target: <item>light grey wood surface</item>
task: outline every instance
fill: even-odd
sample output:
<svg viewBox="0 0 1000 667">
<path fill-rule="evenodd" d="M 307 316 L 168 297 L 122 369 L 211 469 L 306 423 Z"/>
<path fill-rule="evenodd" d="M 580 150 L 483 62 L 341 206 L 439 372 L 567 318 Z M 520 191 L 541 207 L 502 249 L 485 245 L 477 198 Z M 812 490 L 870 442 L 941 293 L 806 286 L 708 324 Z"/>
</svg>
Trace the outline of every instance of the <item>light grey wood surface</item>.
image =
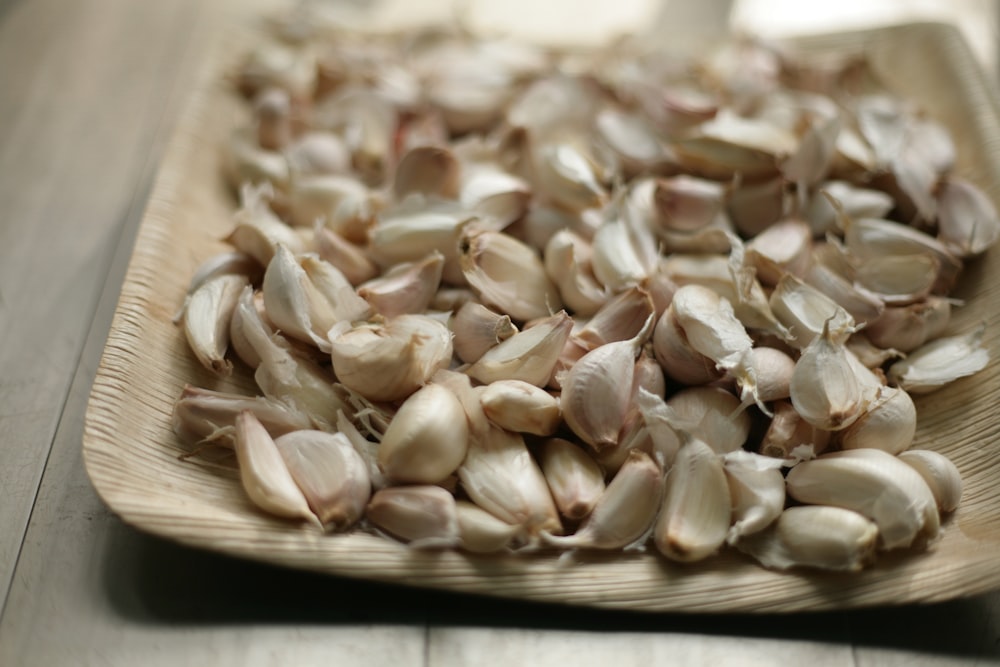
<svg viewBox="0 0 1000 667">
<path fill-rule="evenodd" d="M 97 498 L 83 470 L 80 447 L 86 403 L 138 225 L 163 150 L 206 53 L 225 24 L 236 16 L 239 2 L 95 0 L 0 0 L 0 645 L 0 666 L 69 665 L 345 665 L 684 664 L 939 665 L 1000 663 L 1000 594 L 928 606 L 775 617 L 638 615 L 489 600 L 317 576 L 199 552 L 144 535 L 120 522 Z"/>
</svg>

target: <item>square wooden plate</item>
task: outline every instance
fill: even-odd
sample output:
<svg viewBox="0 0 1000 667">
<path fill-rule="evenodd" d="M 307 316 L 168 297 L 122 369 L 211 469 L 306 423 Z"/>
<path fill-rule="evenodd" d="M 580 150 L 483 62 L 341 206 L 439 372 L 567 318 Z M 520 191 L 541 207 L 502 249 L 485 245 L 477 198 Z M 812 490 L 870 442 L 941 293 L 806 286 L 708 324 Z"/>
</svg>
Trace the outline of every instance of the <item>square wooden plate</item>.
<svg viewBox="0 0 1000 667">
<path fill-rule="evenodd" d="M 144 218 L 90 399 L 83 442 L 85 465 L 100 498 L 126 522 L 138 528 L 185 544 L 237 556 L 343 576 L 528 600 L 650 611 L 721 612 L 784 612 L 943 600 L 1000 587 L 1000 411 L 995 408 L 1000 385 L 1000 364 L 918 400 L 919 425 L 915 447 L 935 449 L 949 455 L 961 470 L 967 487 L 960 508 L 945 522 L 943 538 L 924 553 L 883 554 L 875 566 L 859 574 L 773 573 L 729 552 L 695 565 L 673 564 L 655 554 L 581 555 L 568 562 L 551 555 L 475 557 L 456 552 L 418 552 L 368 534 L 327 535 L 265 516 L 250 505 L 232 471 L 177 457 L 185 451 L 170 429 L 171 409 L 185 382 L 212 388 L 254 387 L 247 376 L 221 383 L 198 365 L 171 318 L 181 302 L 193 269 L 207 256 L 226 248 L 219 240 L 230 230 L 234 201 L 220 180 L 218 145 L 239 116 L 241 108 L 226 81 L 226 59 L 213 61 L 170 145 Z M 996 199 L 1000 191 L 1000 118 L 994 84 L 987 80 L 956 29 L 936 23 L 911 25 L 809 38 L 799 44 L 818 53 L 863 50 L 879 75 L 903 95 L 913 99 L 954 132 L 960 158 L 959 173 L 979 183 Z M 984 319 L 988 325 L 985 344 L 997 360 L 1000 331 L 1000 252 L 995 250 L 966 267 L 958 296 L 968 304 L 957 310 L 952 329 L 965 332 Z"/>
</svg>

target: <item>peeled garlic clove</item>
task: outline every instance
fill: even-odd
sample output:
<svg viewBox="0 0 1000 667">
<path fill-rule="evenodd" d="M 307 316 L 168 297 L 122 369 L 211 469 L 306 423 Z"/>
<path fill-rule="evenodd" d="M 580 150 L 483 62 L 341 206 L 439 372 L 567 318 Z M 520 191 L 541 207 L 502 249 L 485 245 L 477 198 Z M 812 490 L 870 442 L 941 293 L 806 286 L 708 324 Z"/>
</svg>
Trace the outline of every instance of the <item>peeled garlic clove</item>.
<svg viewBox="0 0 1000 667">
<path fill-rule="evenodd" d="M 817 505 L 790 507 L 766 530 L 740 539 L 735 545 L 739 550 L 753 557 L 768 569 L 785 570 L 795 567 L 815 568 L 825 570 L 856 572 L 874 560 L 878 528 L 874 523 L 858 513 L 847 509 Z"/>
<path fill-rule="evenodd" d="M 652 327 L 653 319 L 651 314 L 644 328 L 631 340 L 614 342 L 599 347 L 587 353 L 577 361 L 561 380 L 562 393 L 560 398 L 565 422 L 575 434 L 597 451 L 614 446 L 618 443 L 618 437 L 628 415 L 634 376 L 635 360 Z"/>
<path fill-rule="evenodd" d="M 577 332 L 573 336 L 577 343 L 590 350 L 612 342 L 627 340 L 638 334 L 656 310 L 651 297 L 643 288 L 631 287 L 608 299 L 587 323 Z"/>
<path fill-rule="evenodd" d="M 945 456 L 937 452 L 929 450 L 909 450 L 899 454 L 898 458 L 917 471 L 927 484 L 933 494 L 940 512 L 945 513 L 954 511 L 957 507 L 962 496 L 963 484 L 961 476 L 955 464 Z"/>
<path fill-rule="evenodd" d="M 368 302 L 376 312 L 388 318 L 407 313 L 422 313 L 427 310 L 440 284 L 444 263 L 444 256 L 435 251 L 420 261 L 396 265 L 381 275 L 358 286 L 357 294 Z"/>
<path fill-rule="evenodd" d="M 653 348 L 655 357 L 669 377 L 681 383 L 690 385 L 705 384 L 721 378 L 724 374 L 711 359 L 694 349 L 678 321 L 674 310 L 671 305 L 658 320 L 653 333 Z"/>
<path fill-rule="evenodd" d="M 415 548 L 445 548 L 459 545 L 460 531 L 455 499 L 449 492 L 439 486 L 418 485 L 383 488 L 373 494 L 365 512 L 366 518 L 377 527 Z"/>
<path fill-rule="evenodd" d="M 689 562 L 701 560 L 713 554 L 724 544 L 731 522 L 731 500 L 728 484 L 721 459 L 707 444 L 697 439 L 690 439 L 682 445 L 671 468 L 667 473 L 665 498 L 655 525 L 653 537 L 658 551 L 671 560 Z"/>
<path fill-rule="evenodd" d="M 823 332 L 808 345 L 796 363 L 790 383 L 790 393 L 791 401 L 797 412 L 808 422 L 818 428 L 831 431 L 845 428 L 859 418 L 866 407 L 866 397 L 861 383 L 842 343 L 837 341 L 828 324 L 823 327 Z"/>
<path fill-rule="evenodd" d="M 816 339 L 829 322 L 829 329 L 833 332 L 846 332 L 854 327 L 854 321 L 850 314 L 836 302 L 817 289 L 790 275 L 786 275 L 779 281 L 770 298 L 769 304 L 776 317 L 793 334 L 788 343 L 800 349 L 804 349 Z"/>
<path fill-rule="evenodd" d="M 918 348 L 906 358 L 896 362 L 889 368 L 888 375 L 891 382 L 907 392 L 920 394 L 930 392 L 956 379 L 974 374 L 987 366 L 990 355 L 982 343 L 986 325 L 982 325 L 974 331 L 967 334 L 937 339 Z"/>
<path fill-rule="evenodd" d="M 488 350 L 466 370 L 469 376 L 485 384 L 501 380 L 519 380 L 541 387 L 547 384 L 572 330 L 573 321 L 563 310 L 508 338 Z"/>
<path fill-rule="evenodd" d="M 750 266 L 754 266 L 758 277 L 764 285 L 776 286 L 783 276 L 789 273 L 800 277 L 805 274 L 809 266 L 812 243 L 812 231 L 804 221 L 797 219 L 787 219 L 774 224 L 750 240 L 746 245 L 746 259 Z"/>
<path fill-rule="evenodd" d="M 796 151 L 787 159 L 780 164 L 781 172 L 786 179 L 795 184 L 801 192 L 823 179 L 829 171 L 836 156 L 836 141 L 843 124 L 840 115 L 834 110 L 824 110 L 825 112 L 816 115 L 801 137 Z"/>
<path fill-rule="evenodd" d="M 268 186 L 255 187 L 247 185 L 241 189 L 241 208 L 235 216 L 236 223 L 233 230 L 225 240 L 239 250 L 253 257 L 262 266 L 267 266 L 271 261 L 278 246 L 283 245 L 295 253 L 304 251 L 304 243 L 294 230 L 277 217 L 269 208 L 267 202 L 273 195 L 273 190 Z"/>
<path fill-rule="evenodd" d="M 595 158 L 570 141 L 553 141 L 537 145 L 532 151 L 532 172 L 537 190 L 558 205 L 571 211 L 579 211 L 589 208 L 596 208 L 606 204 L 608 196 L 599 178 Z"/>
<path fill-rule="evenodd" d="M 430 384 L 418 390 L 404 401 L 390 423 L 378 448 L 378 462 L 386 476 L 395 482 L 426 484 L 440 483 L 457 469 L 465 457 L 469 442 L 468 425 L 462 405 L 451 391 L 438 385 Z"/>
<path fill-rule="evenodd" d="M 740 450 L 736 450 L 724 456 L 724 466 L 732 503 L 733 523 L 729 530 L 726 540 L 728 544 L 734 544 L 744 537 L 764 530 L 781 515 L 785 504 L 785 481 L 780 469 L 784 465 L 782 461 Z"/>
<path fill-rule="evenodd" d="M 337 268 L 352 285 L 357 285 L 378 275 L 379 271 L 378 267 L 367 255 L 361 247 L 348 241 L 339 234 L 318 223 L 314 228 L 314 240 L 316 251 L 320 258 Z"/>
<path fill-rule="evenodd" d="M 474 503 L 506 523 L 523 527 L 530 534 L 546 531 L 556 534 L 562 530 L 556 507 L 541 470 L 526 447 L 522 436 L 490 425 L 480 433 L 474 426 L 472 440 L 466 459 L 458 470 L 461 486 Z"/>
<path fill-rule="evenodd" d="M 858 449 L 835 452 L 795 465 L 786 477 L 787 491 L 791 497 L 805 504 L 831 505 L 856 511 L 874 521 L 879 527 L 879 546 L 886 550 L 902 547 L 909 547 L 919 538 L 934 539 L 939 533 L 939 517 L 936 502 L 930 489 L 919 473 L 898 458 L 882 450 L 868 449 Z"/>
<path fill-rule="evenodd" d="M 518 333 L 518 329 L 512 322 L 509 316 L 499 314 L 474 301 L 467 301 L 458 308 L 449 325 L 454 335 L 453 342 L 456 355 L 465 363 L 475 363 L 489 350 L 505 340 Z"/>
<path fill-rule="evenodd" d="M 746 441 L 750 431 L 751 421 L 748 412 L 740 410 L 741 402 L 737 397 L 724 389 L 717 387 L 700 386 L 684 388 L 669 397 L 664 403 L 673 411 L 672 419 L 676 428 L 681 428 L 690 435 L 706 443 L 720 455 L 740 449 Z"/>
<path fill-rule="evenodd" d="M 544 390 L 536 386 L 520 380 L 498 380 L 479 389 L 480 400 L 486 416 L 496 425 L 510 431 L 543 436 L 550 435 L 555 432 L 562 420 L 559 400 Z"/>
<path fill-rule="evenodd" d="M 605 490 L 604 472 L 592 456 L 576 443 L 560 438 L 550 438 L 542 443 L 537 451 L 539 464 L 560 514 L 570 520 L 579 520 L 589 515 Z"/>
<path fill-rule="evenodd" d="M 187 300 L 183 315 L 183 328 L 190 348 L 203 366 L 216 373 L 224 376 L 232 374 L 232 363 L 225 358 L 229 343 L 230 322 L 242 291 L 247 284 L 246 278 L 241 275 L 221 275 L 207 281 L 195 290 Z"/>
<path fill-rule="evenodd" d="M 283 517 L 316 521 L 316 517 L 310 510 L 308 503 L 289 472 L 270 434 L 251 412 L 245 411 L 237 416 L 235 422 L 234 450 L 236 454 L 242 486 L 253 503 L 270 514 Z"/>
<path fill-rule="evenodd" d="M 562 307 L 558 291 L 547 276 L 543 263 L 535 250 L 508 235 L 490 231 L 476 231 L 463 234 L 459 244 L 462 270 L 468 283 L 479 295 L 485 305 L 491 305 L 515 319 L 523 321 L 545 317 Z"/>
<path fill-rule="evenodd" d="M 638 543 L 647 535 L 662 502 L 664 484 L 661 470 L 647 453 L 633 449 L 628 458 L 600 496 L 591 512 L 574 535 L 562 537 L 543 535 L 545 543 L 564 548 L 620 549 Z"/>
<path fill-rule="evenodd" d="M 773 404 L 773 416 L 757 450 L 762 455 L 779 459 L 792 458 L 796 449 L 806 447 L 816 454 L 826 449 L 830 441 L 830 433 L 814 426 L 801 417 L 790 402 L 781 400 Z"/>
<path fill-rule="evenodd" d="M 472 553 L 496 553 L 508 548 L 516 541 L 521 532 L 521 528 L 504 522 L 469 501 L 459 500 L 456 504 L 456 514 L 459 531 L 459 548 Z"/>
<path fill-rule="evenodd" d="M 232 443 L 234 436 L 234 425 L 237 417 L 244 412 L 251 412 L 273 438 L 292 431 L 313 427 L 309 417 L 281 402 L 261 396 L 248 396 L 199 388 L 186 384 L 181 395 L 175 403 L 172 418 L 172 430 L 182 441 L 191 443 L 214 442 L 226 445 Z"/>
<path fill-rule="evenodd" d="M 563 302 L 576 315 L 584 317 L 594 314 L 608 299 L 607 291 L 598 283 L 590 264 L 590 258 L 592 251 L 588 242 L 569 230 L 561 229 L 553 234 L 544 247 L 544 264 L 547 274 L 557 287 Z"/>
<path fill-rule="evenodd" d="M 389 402 L 405 398 L 424 385 L 437 370 L 449 365 L 452 354 L 451 333 L 444 324 L 424 315 L 401 315 L 384 324 L 368 323 L 335 327 L 330 333 L 332 368 L 340 382 L 370 400 Z"/>
<path fill-rule="evenodd" d="M 360 520 L 371 495 L 371 484 L 364 462 L 344 434 L 309 430 L 302 430 L 279 436 L 274 442 L 291 475 L 307 500 L 310 508 L 324 526 L 336 531 L 346 530 Z"/>
<path fill-rule="evenodd" d="M 980 188 L 965 180 L 950 175 L 942 181 L 937 189 L 939 239 L 959 257 L 968 257 L 980 254 L 996 243 L 1000 236 L 1000 216 L 992 202 Z"/>
<path fill-rule="evenodd" d="M 852 449 L 865 448 L 880 449 L 894 455 L 902 452 L 911 446 L 915 432 L 917 416 L 914 404 L 907 392 L 893 387 L 880 387 L 874 400 L 865 409 L 862 415 L 849 426 L 838 433 L 837 440 L 843 449 Z"/>
<path fill-rule="evenodd" d="M 397 199 L 403 199 L 406 195 L 415 192 L 425 195 L 434 195 L 453 199 L 458 196 L 461 166 L 452 152 L 445 148 L 434 146 L 419 146 L 412 148 L 403 154 L 395 170 L 393 186 L 393 193 Z"/>
</svg>

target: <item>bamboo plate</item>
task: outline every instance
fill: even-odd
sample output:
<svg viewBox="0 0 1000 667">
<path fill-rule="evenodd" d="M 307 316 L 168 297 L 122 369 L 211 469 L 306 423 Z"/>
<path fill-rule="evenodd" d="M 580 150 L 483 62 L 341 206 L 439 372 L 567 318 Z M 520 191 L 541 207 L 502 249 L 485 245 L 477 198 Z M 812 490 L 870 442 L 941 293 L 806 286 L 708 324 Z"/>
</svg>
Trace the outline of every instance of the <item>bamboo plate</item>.
<svg viewBox="0 0 1000 667">
<path fill-rule="evenodd" d="M 221 383 L 197 364 L 171 317 L 181 302 L 190 275 L 202 259 L 225 248 L 219 240 L 229 231 L 234 203 L 222 185 L 215 148 L 241 109 L 224 80 L 223 59 L 215 60 L 171 142 L 143 221 L 88 406 L 83 444 L 86 469 L 101 499 L 126 522 L 140 529 L 178 542 L 235 556 L 343 576 L 536 601 L 649 611 L 722 612 L 782 612 L 935 601 L 970 595 L 1000 586 L 1000 414 L 993 408 L 1000 385 L 1000 364 L 918 400 L 919 427 L 915 447 L 936 449 L 950 456 L 962 472 L 966 488 L 961 508 L 945 522 L 943 538 L 924 553 L 883 554 L 874 567 L 854 575 L 768 572 L 738 554 L 726 553 L 696 565 L 675 565 L 653 554 L 581 555 L 568 562 L 549 555 L 476 557 L 454 552 L 416 552 L 369 534 L 327 535 L 262 515 L 248 503 L 233 472 L 177 457 L 185 451 L 170 430 L 171 409 L 185 382 L 212 388 L 253 388 L 248 375 Z M 1000 113 L 996 94 L 956 29 L 937 24 L 912 25 L 811 38 L 801 43 L 816 52 L 866 49 L 875 69 L 904 95 L 914 99 L 954 132 L 960 157 L 959 172 L 983 185 L 996 200 L 1000 193 Z M 967 331 L 983 319 L 989 324 L 985 342 L 994 359 L 1000 358 L 1000 249 L 967 266 L 958 295 L 970 304 L 956 312 L 954 331 Z"/>
</svg>

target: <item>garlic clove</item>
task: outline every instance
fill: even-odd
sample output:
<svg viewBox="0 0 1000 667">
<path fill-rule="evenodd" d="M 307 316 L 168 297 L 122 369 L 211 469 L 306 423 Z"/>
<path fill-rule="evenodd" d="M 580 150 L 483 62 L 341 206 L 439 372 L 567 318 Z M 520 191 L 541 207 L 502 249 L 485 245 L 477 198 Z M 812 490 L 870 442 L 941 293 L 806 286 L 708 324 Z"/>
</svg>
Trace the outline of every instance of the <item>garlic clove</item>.
<svg viewBox="0 0 1000 667">
<path fill-rule="evenodd" d="M 790 384 L 796 361 L 790 356 L 777 348 L 765 346 L 756 346 L 751 351 L 751 363 L 756 373 L 758 396 L 762 402 L 769 403 L 790 397 Z"/>
<path fill-rule="evenodd" d="M 558 291 L 547 275 L 543 263 L 535 250 L 510 236 L 498 232 L 486 231 L 474 231 L 462 235 L 459 245 L 462 271 L 469 284 L 487 306 L 493 306 L 517 320 L 524 321 L 545 317 L 562 307 Z"/>
<path fill-rule="evenodd" d="M 773 403 L 773 416 L 757 450 L 762 455 L 778 459 L 789 459 L 795 456 L 794 452 L 801 447 L 809 448 L 816 455 L 828 447 L 831 439 L 829 431 L 817 428 L 801 417 L 789 401 L 781 400 Z"/>
<path fill-rule="evenodd" d="M 918 301 L 927 297 L 931 291 L 938 273 L 939 263 L 935 257 L 924 255 L 891 255 L 879 258 L 870 258 L 859 266 L 857 272 L 857 281 L 865 288 L 878 295 L 886 305 L 904 305 Z"/>
<path fill-rule="evenodd" d="M 628 458 L 600 496 L 590 513 L 576 532 L 570 536 L 561 537 L 542 534 L 546 543 L 559 547 L 605 549 L 618 549 L 641 543 L 648 534 L 662 501 L 664 484 L 661 470 L 648 454 L 633 449 Z"/>
<path fill-rule="evenodd" d="M 339 135 L 326 131 L 311 130 L 295 138 L 283 151 L 293 176 L 316 174 L 346 174 L 350 169 L 350 155 L 344 142 Z"/>
<path fill-rule="evenodd" d="M 520 527 L 508 524 L 470 502 L 459 499 L 456 503 L 456 514 L 459 532 L 459 548 L 472 553 L 496 553 L 507 549 L 517 541 L 522 531 Z"/>
<path fill-rule="evenodd" d="M 270 514 L 282 517 L 317 521 L 302 493 L 289 472 L 272 437 L 252 412 L 245 411 L 238 414 L 235 420 L 234 448 L 238 464 L 242 486 L 253 503 Z"/>
<path fill-rule="evenodd" d="M 357 523 L 362 517 L 371 494 L 371 485 L 365 464 L 344 434 L 319 431 L 303 430 L 279 436 L 274 442 L 292 477 L 309 504 L 310 508 L 324 526 L 335 531 L 343 531 Z"/>
<path fill-rule="evenodd" d="M 758 181 L 777 176 L 779 159 L 792 154 L 797 146 L 797 141 L 791 133 L 766 121 L 739 116 L 735 112 L 723 109 L 710 120 L 699 125 L 691 134 L 672 145 L 677 160 L 681 167 L 694 174 L 715 180 L 730 180 L 736 174 L 740 174 L 748 180 Z"/>
<path fill-rule="evenodd" d="M 827 326 L 831 332 L 846 332 L 853 329 L 855 322 L 849 313 L 835 301 L 816 288 L 791 275 L 785 275 L 779 282 L 772 293 L 769 302 L 771 309 L 777 318 L 793 335 L 787 340 L 792 346 L 803 350 L 815 340 Z"/>
<path fill-rule="evenodd" d="M 838 212 L 827 197 L 831 197 L 838 202 L 846 215 L 853 219 L 868 218 L 878 219 L 883 218 L 893 209 L 894 201 L 890 195 L 880 190 L 864 188 L 846 181 L 835 180 L 826 182 L 819 186 L 816 193 L 810 200 L 804 214 L 815 236 L 838 230 Z"/>
<path fill-rule="evenodd" d="M 270 209 L 267 202 L 273 197 L 273 189 L 267 185 L 256 187 L 247 185 L 241 188 L 241 207 L 235 216 L 235 227 L 225 240 L 238 250 L 251 256 L 262 266 L 267 266 L 271 261 L 278 246 L 283 245 L 295 253 L 304 251 L 304 244 L 294 230 L 277 217 Z"/>
<path fill-rule="evenodd" d="M 456 470 L 465 458 L 469 441 L 468 426 L 463 407 L 455 395 L 445 387 L 429 383 L 406 398 L 390 422 L 378 448 L 378 461 L 383 472 L 391 480 L 396 482 L 422 484 L 437 484 L 444 480 Z"/>
<path fill-rule="evenodd" d="M 242 412 L 250 412 L 274 438 L 288 432 L 313 427 L 307 415 L 279 401 L 261 396 L 249 396 L 198 388 L 190 385 L 186 385 L 175 404 L 172 416 L 172 430 L 182 441 L 194 444 L 209 442 L 230 445 L 234 437 L 234 427 L 236 419 Z"/>
<path fill-rule="evenodd" d="M 785 510 L 771 526 L 763 531 L 740 539 L 735 545 L 739 550 L 753 557 L 767 568 L 779 570 L 801 567 L 837 571 L 856 572 L 874 560 L 878 528 L 875 523 L 856 512 L 838 507 L 814 505 L 791 507 Z"/>
<path fill-rule="evenodd" d="M 889 368 L 888 375 L 891 382 L 907 392 L 920 394 L 930 392 L 959 378 L 974 374 L 987 366 L 990 356 L 988 351 L 982 343 L 986 325 L 982 325 L 975 330 L 967 334 L 938 339 L 921 346 L 909 354 L 907 358 L 897 361 Z"/>
<path fill-rule="evenodd" d="M 183 313 L 183 329 L 190 348 L 203 366 L 217 374 L 227 376 L 232 373 L 232 363 L 225 358 L 230 338 L 230 324 L 242 291 L 248 286 L 246 277 L 242 275 L 225 274 L 210 279 L 193 291 L 186 301 Z"/>
<path fill-rule="evenodd" d="M 387 97 L 377 90 L 367 90 L 356 85 L 343 85 L 334 94 L 324 97 L 313 109 L 313 122 L 315 127 L 335 132 L 344 139 L 351 156 L 351 164 L 355 172 L 359 173 L 368 185 L 378 186 L 384 183 L 392 162 L 395 134 L 398 123 L 398 112 Z"/>
<path fill-rule="evenodd" d="M 843 449 L 854 449 L 863 448 L 880 449 L 894 455 L 899 454 L 911 446 L 915 434 L 917 417 L 915 405 L 907 392 L 893 387 L 879 387 L 875 398 L 852 424 L 838 432 L 836 440 Z"/>
<path fill-rule="evenodd" d="M 289 188 L 289 219 L 294 226 L 312 227 L 319 219 L 328 228 L 356 242 L 363 240 L 361 231 L 373 224 L 377 207 L 375 198 L 365 185 L 351 176 L 335 174 L 318 174 L 314 175 L 297 175 L 291 182 Z"/>
<path fill-rule="evenodd" d="M 519 380 L 541 387 L 548 383 L 558 360 L 569 338 L 573 324 L 572 320 L 563 310 L 511 336 L 488 350 L 466 370 L 469 376 L 486 385 L 499 380 Z"/>
<path fill-rule="evenodd" d="M 720 455 L 739 450 L 749 437 L 751 422 L 749 414 L 745 411 L 740 410 L 741 402 L 736 396 L 719 387 L 697 386 L 682 389 L 666 399 L 665 403 L 672 412 L 671 419 L 675 429 L 681 429 L 690 435 L 706 443 Z"/>
<path fill-rule="evenodd" d="M 806 504 L 830 505 L 857 511 L 879 525 L 879 547 L 888 550 L 901 547 L 910 547 L 919 539 L 934 539 L 939 533 L 939 516 L 934 496 L 925 481 L 913 468 L 889 453 L 873 449 L 854 449 L 825 454 L 816 459 L 800 463 L 793 467 L 786 477 L 787 491 L 792 498 Z"/>
<path fill-rule="evenodd" d="M 434 195 L 455 200 L 458 196 L 461 170 L 461 165 L 452 152 L 444 147 L 426 145 L 411 148 L 402 155 L 394 172 L 393 194 L 399 200 L 414 192 L 429 196 Z"/>
<path fill-rule="evenodd" d="M 232 133 L 226 146 L 224 169 L 224 173 L 230 186 L 237 190 L 245 184 L 268 184 L 283 191 L 287 186 L 289 178 L 288 164 L 280 152 L 259 146 L 251 131 L 242 127 Z"/>
<path fill-rule="evenodd" d="M 802 277 L 809 267 L 812 244 L 812 232 L 808 225 L 802 220 L 791 218 L 776 223 L 757 235 L 746 244 L 746 262 L 755 268 L 758 278 L 764 285 L 775 286 L 786 273 Z"/>
<path fill-rule="evenodd" d="M 594 235 L 592 262 L 594 274 L 600 283 L 608 290 L 616 292 L 641 283 L 655 271 L 657 260 L 657 242 L 651 232 L 640 222 L 631 220 L 627 217 L 613 217 L 602 223 Z"/>
<path fill-rule="evenodd" d="M 849 280 L 832 268 L 823 263 L 814 261 L 803 277 L 804 281 L 840 306 L 858 323 L 871 322 L 878 319 L 885 310 L 885 303 L 879 295 L 860 285 Z"/>
<path fill-rule="evenodd" d="M 597 139 L 611 151 L 620 162 L 623 170 L 627 174 L 635 174 L 652 170 L 664 162 L 667 154 L 655 127 L 642 115 L 623 111 L 613 108 L 606 108 L 598 112 L 594 120 L 594 127 Z"/>
<path fill-rule="evenodd" d="M 712 555 L 724 544 L 730 527 L 732 513 L 729 487 L 721 459 L 707 444 L 697 439 L 690 439 L 681 446 L 674 462 L 666 476 L 666 489 L 663 503 L 655 523 L 653 538 L 658 551 L 671 560 L 682 562 L 694 562 Z"/>
<path fill-rule="evenodd" d="M 952 512 L 957 508 L 962 496 L 963 486 L 962 478 L 955 464 L 945 456 L 937 452 L 929 450 L 909 450 L 899 454 L 898 458 L 918 472 L 930 488 L 940 512 L 945 513 Z"/>
<path fill-rule="evenodd" d="M 939 239 L 958 257 L 967 257 L 979 255 L 996 243 L 1000 236 L 1000 217 L 993 203 L 979 187 L 963 179 L 951 175 L 942 180 L 937 190 Z"/>
<path fill-rule="evenodd" d="M 589 243 L 577 234 L 565 229 L 561 229 L 553 234 L 545 245 L 543 255 L 546 272 L 558 289 L 563 303 L 578 316 L 585 317 L 595 314 L 608 299 L 608 293 L 598 282 L 594 275 L 590 261 L 592 251 Z"/>
<path fill-rule="evenodd" d="M 470 162 L 463 165 L 459 199 L 463 205 L 483 216 L 494 219 L 497 225 L 505 227 L 519 219 L 526 213 L 532 194 L 530 185 L 522 179 L 505 171 L 498 165 L 486 162 Z"/>
<path fill-rule="evenodd" d="M 866 407 L 866 394 L 842 342 L 837 340 L 828 323 L 824 325 L 823 332 L 807 346 L 796 363 L 790 382 L 790 397 L 795 410 L 808 422 L 818 428 L 831 431 L 846 428 L 860 417 Z"/>
<path fill-rule="evenodd" d="M 727 535 L 726 542 L 731 545 L 737 543 L 741 538 L 764 530 L 782 514 L 785 504 L 785 481 L 780 469 L 784 465 L 782 461 L 740 450 L 736 450 L 724 456 L 724 466 L 732 503 L 733 523 Z"/>
<path fill-rule="evenodd" d="M 657 226 L 665 230 L 681 232 L 693 232 L 704 228 L 709 225 L 724 211 L 725 197 L 725 188 L 719 182 L 683 175 L 673 177 L 656 181 L 653 196 L 656 212 Z"/>
<path fill-rule="evenodd" d="M 786 215 L 790 209 L 789 194 L 786 190 L 786 181 L 780 177 L 761 182 L 748 184 L 738 183 L 728 193 L 726 199 L 726 211 L 730 220 L 739 232 L 746 237 L 754 237 Z"/>
<path fill-rule="evenodd" d="M 252 369 L 256 369 L 261 363 L 261 359 L 257 352 L 252 340 L 262 341 L 268 339 L 274 333 L 271 328 L 264 320 L 263 299 L 259 292 L 255 293 L 251 285 L 247 285 L 243 288 L 232 314 L 229 329 L 230 346 L 239 358 Z"/>
<path fill-rule="evenodd" d="M 683 384 L 691 385 L 706 384 L 721 378 L 724 374 L 713 361 L 695 349 L 677 319 L 676 314 L 671 304 L 658 320 L 654 329 L 652 342 L 655 357 L 669 377 Z"/>
<path fill-rule="evenodd" d="M 560 438 L 551 438 L 542 442 L 537 451 L 538 461 L 555 503 L 561 515 L 571 520 L 579 520 L 589 515 L 605 490 L 604 472 L 591 455 L 576 443 Z"/>
<path fill-rule="evenodd" d="M 371 279 L 358 286 L 357 294 L 371 305 L 376 312 L 385 317 L 389 318 L 408 313 L 417 314 L 425 312 L 439 287 L 444 265 L 444 256 L 434 250 L 430 255 L 416 262 L 399 264 L 391 268 L 380 276 Z"/>
<path fill-rule="evenodd" d="M 931 296 L 919 302 L 903 306 L 889 307 L 885 309 L 881 316 L 869 324 L 865 330 L 866 336 L 872 343 L 882 348 L 891 348 L 903 353 L 909 353 L 942 334 L 950 319 L 952 302 L 948 298 Z"/>
<path fill-rule="evenodd" d="M 375 277 L 379 274 L 379 268 L 368 256 L 364 249 L 357 245 L 348 241 L 339 234 L 326 227 L 321 223 L 317 223 L 314 228 L 314 243 L 316 247 L 316 251 L 320 258 L 337 268 L 352 285 L 357 285 Z"/>
<path fill-rule="evenodd" d="M 407 543 L 414 548 L 446 548 L 458 545 L 460 538 L 459 521 L 454 497 L 442 487 L 427 485 L 385 487 L 373 494 L 365 512 L 366 518 L 378 528 Z"/>
<path fill-rule="evenodd" d="M 449 322 L 449 326 L 454 335 L 453 342 L 456 355 L 464 362 L 472 364 L 479 360 L 488 350 L 518 333 L 518 329 L 512 322 L 508 315 L 501 315 L 474 301 L 467 301 L 459 307 Z"/>
<path fill-rule="evenodd" d="M 572 140 L 566 141 L 551 140 L 531 146 L 531 169 L 533 176 L 533 183 L 539 192 L 558 205 L 571 211 L 579 211 L 589 208 L 602 207 L 608 200 L 608 195 L 599 177 L 597 164 L 593 155 Z"/>
<path fill-rule="evenodd" d="M 562 422 L 559 399 L 536 386 L 520 380 L 499 380 L 480 388 L 478 392 L 484 413 L 495 424 L 505 430 L 542 436 L 552 435 Z"/>
<path fill-rule="evenodd" d="M 331 356 L 334 372 L 341 383 L 370 400 L 389 402 L 404 399 L 425 384 L 438 369 L 447 367 L 452 357 L 451 333 L 444 324 L 428 316 L 404 314 L 396 317 L 385 323 L 362 323 L 352 326 L 346 323 L 330 330 Z"/>
<path fill-rule="evenodd" d="M 383 473 L 378 462 L 378 454 L 379 442 L 368 440 L 343 412 L 339 412 L 336 425 L 337 430 L 345 436 L 364 462 L 373 488 L 377 490 L 389 486 L 389 481 Z"/>
<path fill-rule="evenodd" d="M 651 297 L 643 288 L 631 287 L 609 298 L 585 325 L 573 334 L 574 341 L 587 349 L 591 350 L 611 342 L 627 340 L 636 336 L 654 313 L 655 307 Z"/>
</svg>

